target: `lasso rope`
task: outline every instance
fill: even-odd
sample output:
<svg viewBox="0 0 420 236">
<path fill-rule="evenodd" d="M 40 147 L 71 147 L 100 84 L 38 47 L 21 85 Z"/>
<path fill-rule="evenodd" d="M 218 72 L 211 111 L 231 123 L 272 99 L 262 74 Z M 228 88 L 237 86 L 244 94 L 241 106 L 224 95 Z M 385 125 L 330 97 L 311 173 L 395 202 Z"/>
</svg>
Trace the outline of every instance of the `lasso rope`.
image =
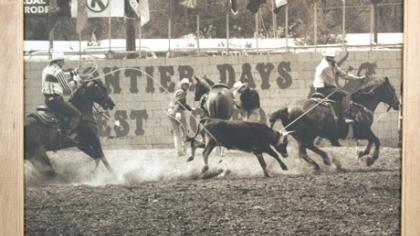
<svg viewBox="0 0 420 236">
<path fill-rule="evenodd" d="M 318 101 L 317 102 L 316 104 L 296 118 L 282 129 L 284 129 L 284 131 L 287 131 L 287 127 L 288 128 L 295 123 L 301 119 L 307 114 L 314 109 L 324 102 L 338 90 L 338 88 L 335 88 L 333 92 L 332 92 L 322 99 Z"/>
</svg>

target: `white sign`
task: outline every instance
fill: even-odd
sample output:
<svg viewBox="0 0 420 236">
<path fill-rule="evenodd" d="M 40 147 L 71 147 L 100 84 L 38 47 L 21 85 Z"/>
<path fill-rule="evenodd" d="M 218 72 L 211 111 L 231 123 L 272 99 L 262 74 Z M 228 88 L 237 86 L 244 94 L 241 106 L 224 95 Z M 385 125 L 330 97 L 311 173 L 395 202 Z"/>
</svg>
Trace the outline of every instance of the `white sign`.
<svg viewBox="0 0 420 236">
<path fill-rule="evenodd" d="M 24 3 L 24 14 L 28 16 L 44 16 L 48 13 L 49 1 L 47 0 L 25 0 Z"/>
<path fill-rule="evenodd" d="M 84 0 L 82 1 L 87 1 L 87 16 L 90 17 L 123 17 L 124 15 L 124 1 L 122 0 Z M 77 17 L 77 9 L 78 1 L 76 0 L 72 0 L 71 5 L 71 16 L 73 17 Z"/>
</svg>

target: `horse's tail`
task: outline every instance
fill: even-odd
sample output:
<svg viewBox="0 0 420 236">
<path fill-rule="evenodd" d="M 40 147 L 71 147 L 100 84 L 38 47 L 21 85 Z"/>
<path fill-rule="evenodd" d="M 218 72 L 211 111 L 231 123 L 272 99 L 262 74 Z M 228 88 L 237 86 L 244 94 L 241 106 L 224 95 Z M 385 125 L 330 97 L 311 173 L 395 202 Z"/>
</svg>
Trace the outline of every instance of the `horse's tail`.
<svg viewBox="0 0 420 236">
<path fill-rule="evenodd" d="M 287 125 L 289 123 L 289 119 L 288 116 L 289 116 L 288 112 L 288 108 L 286 107 L 283 108 L 278 110 L 272 113 L 269 118 L 270 126 L 272 128 L 273 128 L 276 122 L 276 121 L 280 119 L 282 121 L 283 125 Z"/>
</svg>

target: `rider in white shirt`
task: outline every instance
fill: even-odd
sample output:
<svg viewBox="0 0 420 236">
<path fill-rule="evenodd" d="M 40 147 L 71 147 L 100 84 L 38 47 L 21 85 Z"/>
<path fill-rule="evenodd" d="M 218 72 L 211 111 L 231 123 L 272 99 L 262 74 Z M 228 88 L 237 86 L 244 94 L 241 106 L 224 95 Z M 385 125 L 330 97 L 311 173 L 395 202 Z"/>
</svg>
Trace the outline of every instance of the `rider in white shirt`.
<svg viewBox="0 0 420 236">
<path fill-rule="evenodd" d="M 79 77 L 75 71 L 69 72 L 64 72 L 62 68 L 64 64 L 64 53 L 55 53 L 49 63 L 44 69 L 42 73 L 42 87 L 41 91 L 45 98 L 45 104 L 55 113 L 60 114 L 71 119 L 70 120 L 65 134 L 66 135 L 73 132 L 78 126 L 81 116 L 80 111 L 70 103 L 64 100 L 63 95 L 69 95 L 77 88 L 81 81 Z"/>
<path fill-rule="evenodd" d="M 335 60 L 336 54 L 336 50 L 331 48 L 326 50 L 322 53 L 324 57 L 316 68 L 313 86 L 316 92 L 321 94 L 328 98 L 337 102 L 339 106 L 339 114 L 342 119 L 343 115 L 342 108 L 343 99 L 347 93 L 341 89 L 337 83 L 337 79 L 342 78 L 346 80 L 360 80 L 365 79 L 365 76 L 359 76 L 353 75 L 344 71 L 336 64 Z M 351 123 L 352 121 L 347 119 L 345 123 Z"/>
</svg>

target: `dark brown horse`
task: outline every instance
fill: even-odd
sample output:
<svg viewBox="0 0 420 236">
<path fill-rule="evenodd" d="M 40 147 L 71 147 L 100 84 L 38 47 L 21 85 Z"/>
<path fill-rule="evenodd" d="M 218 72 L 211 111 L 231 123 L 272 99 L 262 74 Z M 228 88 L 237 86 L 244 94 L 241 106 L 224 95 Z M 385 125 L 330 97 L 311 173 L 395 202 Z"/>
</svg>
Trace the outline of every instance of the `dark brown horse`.
<svg viewBox="0 0 420 236">
<path fill-rule="evenodd" d="M 212 81 L 206 77 L 202 78 L 195 77 L 195 94 L 194 101 L 200 101 L 200 107 L 204 112 L 203 118 L 213 118 L 226 120 L 230 120 L 232 117 L 234 109 L 233 93 L 226 84 L 221 84 L 223 83 L 216 84 Z M 191 144 L 192 155 L 188 159 L 187 161 L 193 161 L 197 147 L 203 148 L 203 145 L 195 145 L 194 142 L 190 142 Z M 205 142 L 205 138 L 207 130 L 201 130 L 201 135 L 203 143 Z M 200 122 L 197 128 L 199 133 L 200 127 Z M 185 141 L 191 141 L 190 139 Z"/>
<path fill-rule="evenodd" d="M 69 101 L 83 114 L 79 125 L 77 129 L 77 143 L 73 142 L 65 142 L 60 130 L 63 126 L 59 123 L 65 123 L 65 118 L 54 115 L 44 108 L 44 117 L 49 117 L 55 120 L 55 122 L 47 122 L 35 113 L 30 114 L 25 120 L 24 133 L 25 131 L 25 149 L 24 158 L 32 163 L 35 168 L 43 174 L 51 177 L 56 175 L 56 174 L 46 153 L 48 151 L 56 151 L 62 149 L 76 146 L 96 161 L 96 170 L 101 160 L 107 169 L 112 172 L 112 169 L 106 159 L 97 133 L 97 129 L 93 114 L 93 109 L 94 103 L 98 104 L 104 109 L 113 109 L 115 104 L 109 96 L 107 89 L 100 80 L 94 80 L 89 82 L 85 82 L 78 88 Z M 56 122 L 59 120 L 63 120 L 63 122 Z"/>
<path fill-rule="evenodd" d="M 194 101 L 202 101 L 200 105 L 206 115 L 211 118 L 215 118 L 228 120 L 232 117 L 234 109 L 233 94 L 229 87 L 225 84 L 220 83 L 216 84 L 207 78 L 201 78 L 195 77 L 196 84 L 195 85 L 195 94 Z"/>
<path fill-rule="evenodd" d="M 317 101 L 312 99 L 307 99 L 294 102 L 288 106 L 277 111 L 270 115 L 270 121 L 272 128 L 276 121 L 280 119 L 287 131 L 295 131 L 292 135 L 298 143 L 299 149 L 299 156 L 304 160 L 313 166 L 315 171 L 320 171 L 320 166 L 307 155 L 306 148 L 321 156 L 325 165 L 330 165 L 331 163 L 327 153 L 315 146 L 314 142 L 315 138 L 320 137 L 328 139 L 333 142 L 336 137 L 345 138 L 348 133 L 349 127 L 346 125 L 337 129 L 335 125 L 334 117 L 330 108 L 326 105 L 321 104 Z M 391 107 L 395 110 L 399 109 L 400 103 L 394 88 L 390 83 L 386 76 L 384 79 L 373 80 L 363 87 L 351 95 L 351 104 L 348 113 L 353 117 L 355 121 L 353 125 L 353 135 L 355 139 L 368 140 L 368 144 L 365 150 L 359 153 L 359 158 L 370 154 L 372 145 L 376 145 L 372 155 L 367 157 L 367 165 L 370 166 L 378 159 L 379 153 L 380 142 L 370 127 L 373 123 L 373 115 L 379 103 L 382 102 L 389 105 L 388 111 Z"/>
</svg>

